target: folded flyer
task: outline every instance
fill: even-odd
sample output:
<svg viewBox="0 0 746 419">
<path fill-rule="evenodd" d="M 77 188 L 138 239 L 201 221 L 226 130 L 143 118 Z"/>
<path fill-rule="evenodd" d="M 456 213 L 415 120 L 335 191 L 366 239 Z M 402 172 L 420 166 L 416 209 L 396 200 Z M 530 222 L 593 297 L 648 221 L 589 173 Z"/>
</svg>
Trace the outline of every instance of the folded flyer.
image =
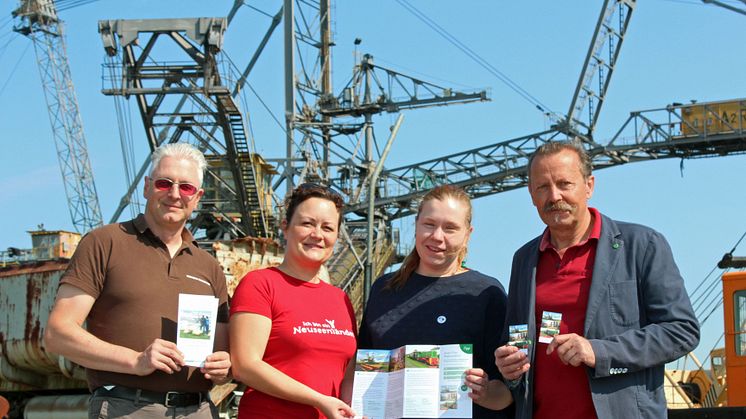
<svg viewBox="0 0 746 419">
<path fill-rule="evenodd" d="M 358 349 L 357 353 L 352 401 L 352 407 L 359 416 L 371 419 L 425 418 L 472 418 L 472 401 L 468 396 L 469 390 L 465 383 L 465 371 L 472 367 L 472 344 L 451 344 L 449 345 L 408 345 L 391 350 Z"/>
<path fill-rule="evenodd" d="M 213 352 L 218 303 L 218 299 L 210 295 L 179 294 L 177 346 L 184 355 L 186 365 L 200 367 L 204 364 L 205 358 Z"/>
</svg>

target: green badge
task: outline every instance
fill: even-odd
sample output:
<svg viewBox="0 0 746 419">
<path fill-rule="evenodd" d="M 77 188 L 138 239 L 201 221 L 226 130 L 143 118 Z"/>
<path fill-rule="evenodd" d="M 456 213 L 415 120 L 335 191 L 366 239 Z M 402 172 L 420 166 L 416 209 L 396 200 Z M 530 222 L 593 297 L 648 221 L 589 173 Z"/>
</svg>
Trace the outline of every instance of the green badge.
<svg viewBox="0 0 746 419">
<path fill-rule="evenodd" d="M 618 249 L 620 247 L 619 243 L 613 243 L 612 246 L 613 249 Z"/>
</svg>

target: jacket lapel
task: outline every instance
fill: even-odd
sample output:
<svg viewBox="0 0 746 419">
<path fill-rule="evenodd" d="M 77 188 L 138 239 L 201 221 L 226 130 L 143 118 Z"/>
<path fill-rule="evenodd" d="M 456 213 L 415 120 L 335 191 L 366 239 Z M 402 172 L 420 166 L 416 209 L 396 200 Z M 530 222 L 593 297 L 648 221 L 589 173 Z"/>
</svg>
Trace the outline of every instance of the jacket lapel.
<svg viewBox="0 0 746 419">
<path fill-rule="evenodd" d="M 591 325 L 608 290 L 608 284 L 611 280 L 615 268 L 624 250 L 624 245 L 623 240 L 619 237 L 621 234 L 613 220 L 607 217 L 602 215 L 601 234 L 597 245 L 592 277 L 592 281 L 589 293 L 584 329 L 584 336 L 588 339 Z"/>
</svg>

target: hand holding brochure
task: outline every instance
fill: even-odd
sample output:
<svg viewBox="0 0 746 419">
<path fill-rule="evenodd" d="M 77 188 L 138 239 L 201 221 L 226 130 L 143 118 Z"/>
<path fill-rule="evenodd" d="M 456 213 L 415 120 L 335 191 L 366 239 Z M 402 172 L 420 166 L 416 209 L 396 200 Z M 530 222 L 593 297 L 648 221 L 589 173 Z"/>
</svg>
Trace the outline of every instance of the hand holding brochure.
<svg viewBox="0 0 746 419">
<path fill-rule="evenodd" d="M 179 294 L 177 346 L 184 355 L 186 366 L 202 367 L 206 357 L 212 353 L 215 334 L 215 324 L 217 315 L 218 299 L 209 295 Z"/>
<path fill-rule="evenodd" d="M 468 397 L 469 389 L 464 383 L 465 371 L 472 367 L 472 344 L 452 344 L 450 345 L 408 345 L 391 350 L 358 349 L 357 353 L 352 401 L 352 408 L 360 415 L 372 419 L 417 418 L 472 418 L 472 400 Z"/>
</svg>

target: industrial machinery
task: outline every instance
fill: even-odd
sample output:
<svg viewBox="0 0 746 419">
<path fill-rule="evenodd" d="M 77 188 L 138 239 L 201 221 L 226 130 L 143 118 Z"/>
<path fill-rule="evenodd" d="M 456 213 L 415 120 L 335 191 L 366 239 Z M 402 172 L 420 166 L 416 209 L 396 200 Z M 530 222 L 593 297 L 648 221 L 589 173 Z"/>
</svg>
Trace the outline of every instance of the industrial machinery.
<svg viewBox="0 0 746 419">
<path fill-rule="evenodd" d="M 396 168 L 383 168 L 384 153 L 375 162 L 378 145 L 373 132 L 373 115 L 415 108 L 486 100 L 486 91 L 461 92 L 408 76 L 376 64 L 371 55 L 361 55 L 345 87 L 335 91 L 331 83 L 331 58 L 330 1 L 284 0 L 245 70 L 238 75 L 226 69 L 221 58 L 222 38 L 238 8 L 245 2 L 238 0 L 226 18 L 210 18 L 100 21 L 99 30 L 109 60 L 105 66 L 105 94 L 135 99 L 143 124 L 149 150 L 167 142 L 188 141 L 204 150 L 210 162 L 203 205 L 189 227 L 222 262 L 232 287 L 251 268 L 276 263 L 283 253 L 276 240 L 276 197 L 301 181 L 320 181 L 346 194 L 348 204 L 341 248 L 328 263 L 332 282 L 348 292 L 357 308 L 363 306 L 368 281 L 396 259 L 397 236 L 391 221 L 414 214 L 417 201 L 435 185 L 450 183 L 463 187 L 474 199 L 526 186 L 528 158 L 544 142 L 579 138 L 587 147 L 596 170 L 650 159 L 712 157 L 746 152 L 741 99 L 721 103 L 675 104 L 658 109 L 633 112 L 613 137 L 602 144 L 593 132 L 636 4 L 633 0 L 605 0 L 567 115 L 553 115 L 554 125 L 548 130 Z M 78 368 L 63 359 L 46 353 L 40 340 L 59 277 L 66 263 L 62 255 L 50 259 L 13 263 L 0 270 L 0 295 L 11 309 L 0 321 L 4 354 L 0 362 L 0 389 L 12 402 L 11 412 L 18 416 L 25 405 L 27 417 L 70 405 L 71 410 L 80 409 L 85 388 Z M 259 156 L 253 148 L 244 110 L 240 110 L 237 94 L 279 22 L 284 22 L 287 155 L 275 160 Z M 113 218 L 115 222 L 129 204 L 149 165 L 145 155 Z M 177 64 L 151 55 L 168 43 L 179 55 Z M 298 46 L 316 49 L 315 59 L 307 63 Z M 353 152 L 339 138 L 359 135 Z M 32 23 L 46 20 L 29 17 Z M 217 400 L 231 399 L 226 393 Z"/>
<path fill-rule="evenodd" d="M 681 123 L 681 134 L 684 136 L 697 135 L 701 132 L 706 132 L 714 134 L 735 132 L 743 129 L 746 122 L 746 102 L 730 100 L 726 101 L 698 104 L 693 104 L 680 107 L 683 121 Z"/>
<path fill-rule="evenodd" d="M 741 418 L 746 414 L 746 271 L 734 271 L 722 274 L 723 318 L 724 337 L 725 347 L 711 350 L 709 369 L 704 366 L 691 353 L 689 357 L 697 368 L 690 370 L 666 370 L 666 394 L 669 405 L 669 418 L 710 418 L 714 419 Z M 746 258 L 730 258 L 726 256 L 718 267 L 746 267 Z"/>
<path fill-rule="evenodd" d="M 83 233 L 102 225 L 102 219 L 77 100 L 70 71 L 62 21 L 59 19 L 54 1 L 50 0 L 21 0 L 18 8 L 13 12 L 13 16 L 19 20 L 19 24 L 13 29 L 32 40 L 35 51 L 54 139 L 73 225 L 78 232 Z"/>
<path fill-rule="evenodd" d="M 727 381 L 727 406 L 743 406 L 746 413 L 746 271 L 728 273 L 723 275 L 724 317 L 725 349 L 725 361 Z"/>
</svg>

